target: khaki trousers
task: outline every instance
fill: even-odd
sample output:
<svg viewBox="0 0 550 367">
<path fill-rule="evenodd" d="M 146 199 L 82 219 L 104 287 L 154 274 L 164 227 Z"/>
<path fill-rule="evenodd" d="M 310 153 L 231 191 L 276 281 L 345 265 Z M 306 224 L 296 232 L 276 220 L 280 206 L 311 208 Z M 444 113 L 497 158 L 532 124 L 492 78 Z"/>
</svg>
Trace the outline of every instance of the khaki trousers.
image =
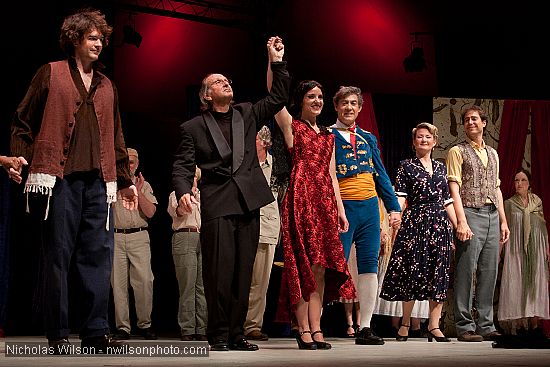
<svg viewBox="0 0 550 367">
<path fill-rule="evenodd" d="M 142 231 L 129 234 L 119 233 L 115 233 L 115 241 L 113 261 L 113 266 L 111 276 L 111 283 L 113 291 L 116 327 L 130 333 L 131 327 L 129 313 L 129 308 L 128 279 L 133 289 L 137 320 L 137 326 L 142 329 L 151 327 L 151 318 L 153 295 L 153 283 L 154 277 L 151 268 L 151 260 L 150 241 L 148 231 Z"/>
<path fill-rule="evenodd" d="M 269 283 L 270 275 L 275 253 L 275 244 L 259 243 L 255 259 L 249 297 L 249 305 L 246 320 L 244 326 L 245 335 L 255 330 L 261 331 L 263 323 L 263 318 L 266 306 L 266 295 Z"/>
<path fill-rule="evenodd" d="M 178 322 L 181 331 L 181 335 L 189 336 L 195 334 L 206 335 L 207 319 L 207 306 L 204 291 L 202 271 L 202 254 L 199 233 L 193 232 L 175 232 L 172 237 L 172 252 L 174 265 L 179 288 Z"/>
</svg>

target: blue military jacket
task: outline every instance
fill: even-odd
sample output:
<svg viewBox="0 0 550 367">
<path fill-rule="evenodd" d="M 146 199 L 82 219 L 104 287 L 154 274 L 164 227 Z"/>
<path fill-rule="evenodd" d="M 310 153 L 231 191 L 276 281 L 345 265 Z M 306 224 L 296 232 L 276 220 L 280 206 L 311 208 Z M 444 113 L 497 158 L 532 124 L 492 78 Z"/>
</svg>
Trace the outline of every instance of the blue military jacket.
<svg viewBox="0 0 550 367">
<path fill-rule="evenodd" d="M 388 212 L 393 211 L 401 211 L 394 191 L 390 180 L 387 174 L 380 156 L 376 138 L 373 134 L 356 126 L 356 147 L 357 157 L 355 157 L 352 145 L 348 142 L 336 128 L 332 127 L 332 131 L 335 136 L 335 147 L 336 169 L 337 178 L 340 179 L 362 173 L 372 173 L 375 183 L 377 194 L 381 197 Z"/>
</svg>

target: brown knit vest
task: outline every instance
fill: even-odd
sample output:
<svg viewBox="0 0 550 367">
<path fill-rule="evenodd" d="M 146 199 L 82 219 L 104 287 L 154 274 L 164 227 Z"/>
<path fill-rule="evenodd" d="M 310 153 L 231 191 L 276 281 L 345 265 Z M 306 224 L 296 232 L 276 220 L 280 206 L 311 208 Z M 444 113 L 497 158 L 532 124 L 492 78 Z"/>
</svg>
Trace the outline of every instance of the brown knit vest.
<svg viewBox="0 0 550 367">
<path fill-rule="evenodd" d="M 44 173 L 63 178 L 63 169 L 68 153 L 69 144 L 75 125 L 75 114 L 83 102 L 81 97 L 71 77 L 68 60 L 50 63 L 51 71 L 49 91 L 42 120 L 41 128 L 34 142 L 32 162 L 29 173 Z M 114 97 L 113 87 L 109 79 L 101 73 L 103 77 L 94 95 L 94 107 L 99 125 L 100 141 L 100 161 L 103 177 L 106 182 L 116 181 L 116 166 L 114 140 L 114 109 L 113 105 Z"/>
<path fill-rule="evenodd" d="M 486 169 L 472 146 L 467 142 L 462 142 L 458 147 L 463 158 L 462 171 L 462 184 L 460 188 L 460 194 L 464 207 L 480 208 L 485 205 L 488 197 L 498 208 L 497 194 L 496 193 L 498 176 L 496 172 L 497 166 L 497 158 L 496 153 L 492 147 L 486 146 L 488 157 L 488 163 Z"/>
</svg>

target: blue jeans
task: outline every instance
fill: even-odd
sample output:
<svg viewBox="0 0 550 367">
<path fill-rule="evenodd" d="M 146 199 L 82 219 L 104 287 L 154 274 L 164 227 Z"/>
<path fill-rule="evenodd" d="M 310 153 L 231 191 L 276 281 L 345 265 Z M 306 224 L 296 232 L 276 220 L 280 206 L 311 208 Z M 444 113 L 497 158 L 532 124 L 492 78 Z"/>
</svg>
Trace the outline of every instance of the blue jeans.
<svg viewBox="0 0 550 367">
<path fill-rule="evenodd" d="M 61 179 L 57 179 L 50 202 L 49 215 L 45 225 L 46 230 L 45 245 L 45 318 L 46 336 L 51 339 L 68 337 L 70 332 L 68 316 L 68 277 L 72 258 L 78 280 L 79 298 L 80 338 L 104 335 L 109 333 L 108 316 L 108 308 L 110 288 L 110 278 L 114 240 L 112 214 L 110 218 L 110 228 L 106 231 L 106 224 L 109 207 L 106 202 L 106 185 L 97 175 L 76 173 Z"/>
<path fill-rule="evenodd" d="M 472 331 L 485 335 L 496 330 L 493 321 L 493 299 L 498 270 L 500 227 L 498 212 L 493 205 L 486 205 L 481 208 L 473 208 L 465 207 L 464 210 L 468 224 L 474 235 L 472 239 L 464 242 L 457 241 L 456 252 L 456 265 L 454 287 L 455 319 L 457 334 L 460 335 L 468 331 Z M 474 293 L 476 300 L 476 308 L 478 312 L 477 328 L 472 312 Z"/>
</svg>

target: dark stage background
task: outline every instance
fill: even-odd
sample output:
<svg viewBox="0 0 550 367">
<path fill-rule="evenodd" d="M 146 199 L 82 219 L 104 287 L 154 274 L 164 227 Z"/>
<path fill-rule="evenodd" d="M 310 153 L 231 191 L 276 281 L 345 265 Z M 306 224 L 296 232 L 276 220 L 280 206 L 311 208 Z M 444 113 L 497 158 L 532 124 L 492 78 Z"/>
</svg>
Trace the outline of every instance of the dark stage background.
<svg viewBox="0 0 550 367">
<path fill-rule="evenodd" d="M 331 125 L 335 118 L 331 98 L 340 85 L 356 85 L 372 95 L 386 165 L 392 179 L 399 160 L 410 157 L 410 129 L 419 122 L 432 120 L 432 96 L 481 98 L 530 99 L 550 99 L 550 61 L 545 50 L 550 31 L 539 5 L 529 1 L 508 5 L 495 1 L 479 3 L 469 0 L 453 2 L 431 0 L 409 1 L 400 0 L 298 1 L 287 0 L 225 1 L 219 2 L 244 8 L 246 12 L 228 17 L 234 23 L 248 26 L 231 27 L 144 13 L 128 7 L 145 1 L 100 1 L 59 0 L 14 2 L 4 14 L 8 25 L 3 32 L 6 47 L 4 78 L 7 82 L 0 126 L 0 154 L 8 154 L 10 120 L 39 65 L 63 58 L 57 42 L 60 24 L 65 15 L 82 5 L 91 5 L 104 11 L 115 30 L 110 45 L 100 57 L 119 90 L 126 145 L 140 151 L 140 170 L 152 186 L 160 204 L 150 226 L 153 271 L 155 275 L 153 326 L 162 334 L 178 333 L 177 316 L 178 291 L 171 255 L 171 221 L 166 211 L 170 184 L 172 155 L 178 141 L 178 125 L 198 113 L 197 89 L 202 77 L 209 72 L 220 72 L 234 79 L 235 101 L 256 100 L 265 95 L 266 39 L 273 34 L 282 35 L 286 46 L 286 58 L 294 84 L 303 79 L 316 79 L 326 87 L 325 106 L 321 120 Z M 24 199 L 21 186 L 9 183 L 5 174 L 0 174 L 0 327 L 9 335 L 42 334 L 41 317 L 41 279 L 40 252 L 41 245 L 40 220 L 24 213 Z M 406 73 L 401 62 L 417 44 L 424 49 L 427 67 L 423 72 Z M 139 48 L 123 42 L 122 30 L 125 25 L 132 25 L 144 37 Z M 276 293 L 278 270 L 274 269 L 270 298 Z M 420 32 L 414 44 L 410 32 Z M 270 303 L 266 322 L 269 326 Z"/>
</svg>

